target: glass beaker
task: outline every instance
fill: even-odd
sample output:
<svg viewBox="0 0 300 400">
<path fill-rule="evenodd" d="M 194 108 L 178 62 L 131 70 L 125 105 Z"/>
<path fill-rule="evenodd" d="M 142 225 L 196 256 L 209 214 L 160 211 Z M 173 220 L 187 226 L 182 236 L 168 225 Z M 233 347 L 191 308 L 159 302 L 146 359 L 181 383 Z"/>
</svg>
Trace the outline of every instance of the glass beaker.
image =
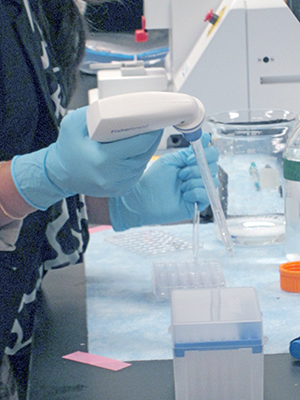
<svg viewBox="0 0 300 400">
<path fill-rule="evenodd" d="M 220 154 L 219 161 L 219 195 L 230 233 L 236 245 L 267 245 L 284 241 L 285 228 L 283 186 L 283 165 L 282 154 L 288 138 L 299 122 L 299 118 L 297 114 L 281 110 L 248 109 L 244 110 L 224 112 L 209 116 L 207 120 L 212 130 L 212 137 L 213 143 L 218 149 Z"/>
</svg>

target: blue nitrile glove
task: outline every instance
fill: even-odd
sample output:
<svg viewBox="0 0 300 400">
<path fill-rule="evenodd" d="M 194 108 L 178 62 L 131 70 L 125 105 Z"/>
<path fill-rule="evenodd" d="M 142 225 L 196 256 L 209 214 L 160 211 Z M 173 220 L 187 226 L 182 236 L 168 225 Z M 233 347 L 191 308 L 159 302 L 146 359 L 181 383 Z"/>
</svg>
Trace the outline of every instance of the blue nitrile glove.
<svg viewBox="0 0 300 400">
<path fill-rule="evenodd" d="M 156 131 L 114 142 L 101 144 L 89 139 L 86 123 L 86 107 L 72 112 L 63 118 L 57 142 L 44 149 L 29 154 L 13 157 L 11 171 L 14 182 L 19 192 L 26 202 L 36 208 L 44 210 L 56 202 L 66 197 L 79 193 L 96 197 L 120 196 L 129 192 L 142 175 L 151 157 L 156 150 L 161 138 L 163 131 Z"/>
<path fill-rule="evenodd" d="M 161 157 L 148 168 L 131 192 L 124 196 L 111 198 L 109 200 L 109 209 L 111 222 L 115 231 L 121 231 L 133 227 L 137 227 L 145 225 L 172 223 L 187 220 L 192 218 L 194 213 L 194 202 L 198 203 L 199 210 L 203 210 L 208 206 L 209 202 L 207 195 L 192 148 L 190 147 L 173 153 L 167 154 Z M 202 137 L 202 141 L 207 160 L 216 186 L 218 183 L 216 176 L 218 169 L 217 163 L 218 157 L 218 150 L 213 146 L 207 147 L 210 140 L 210 134 L 204 133 Z"/>
</svg>

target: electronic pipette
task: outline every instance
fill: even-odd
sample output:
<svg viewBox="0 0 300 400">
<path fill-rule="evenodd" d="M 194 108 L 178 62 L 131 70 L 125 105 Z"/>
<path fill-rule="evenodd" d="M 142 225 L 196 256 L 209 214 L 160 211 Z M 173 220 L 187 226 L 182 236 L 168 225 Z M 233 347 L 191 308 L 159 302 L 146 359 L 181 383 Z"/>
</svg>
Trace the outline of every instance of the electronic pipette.
<svg viewBox="0 0 300 400">
<path fill-rule="evenodd" d="M 225 218 L 213 181 L 205 156 L 201 141 L 201 137 L 202 133 L 201 128 L 205 118 L 205 110 L 203 104 L 196 98 L 185 94 L 170 92 L 142 92 L 114 96 L 101 99 L 91 104 L 87 110 L 87 124 L 89 135 L 91 139 L 99 142 L 110 142 L 172 126 L 183 135 L 186 140 L 191 142 L 205 187 L 207 192 L 214 215 L 215 221 L 220 231 L 223 242 L 230 255 L 233 256 L 233 242 L 230 234 L 228 230 Z"/>
</svg>

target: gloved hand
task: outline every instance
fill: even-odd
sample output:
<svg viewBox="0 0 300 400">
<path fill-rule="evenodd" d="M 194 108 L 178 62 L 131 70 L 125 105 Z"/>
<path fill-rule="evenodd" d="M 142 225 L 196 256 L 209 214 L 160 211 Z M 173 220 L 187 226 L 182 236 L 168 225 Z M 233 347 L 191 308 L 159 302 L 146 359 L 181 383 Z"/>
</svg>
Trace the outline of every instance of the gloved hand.
<svg viewBox="0 0 300 400">
<path fill-rule="evenodd" d="M 157 148 L 163 131 L 157 131 L 109 143 L 97 143 L 89 139 L 86 123 L 86 106 L 67 115 L 62 122 L 57 142 L 44 149 L 28 154 L 14 157 L 12 162 L 11 171 L 16 188 L 27 203 L 36 208 L 43 210 L 63 198 L 79 193 L 96 197 L 120 196 L 130 191 L 142 175 L 151 157 Z"/>
<path fill-rule="evenodd" d="M 131 192 L 124 196 L 111 198 L 109 200 L 109 209 L 111 222 L 115 231 L 121 231 L 136 226 L 171 223 L 187 220 L 193 218 L 194 210 L 194 203 L 197 202 L 200 211 L 206 208 L 209 204 L 208 198 L 192 148 L 190 147 L 173 153 L 167 154 L 161 157 L 148 168 Z M 207 132 L 202 135 L 202 142 L 207 160 L 216 186 L 219 184 L 216 175 L 218 171 L 218 167 L 216 163 L 218 159 L 218 150 L 213 146 L 208 147 L 210 140 L 210 136 Z"/>
</svg>

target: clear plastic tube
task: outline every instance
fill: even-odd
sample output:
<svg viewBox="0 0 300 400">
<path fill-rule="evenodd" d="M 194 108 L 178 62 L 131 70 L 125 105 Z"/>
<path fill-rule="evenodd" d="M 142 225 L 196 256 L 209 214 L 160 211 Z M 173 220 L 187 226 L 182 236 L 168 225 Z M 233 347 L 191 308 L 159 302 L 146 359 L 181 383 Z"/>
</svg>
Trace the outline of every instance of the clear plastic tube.
<svg viewBox="0 0 300 400">
<path fill-rule="evenodd" d="M 234 247 L 232 238 L 229 232 L 224 214 L 217 193 L 206 159 L 202 144 L 201 139 L 191 142 L 192 147 L 194 152 L 201 175 L 207 192 L 214 216 L 214 220 L 218 227 L 224 244 L 227 250 L 232 257 L 234 256 Z"/>
<path fill-rule="evenodd" d="M 195 203 L 194 208 L 193 228 L 193 255 L 195 263 L 198 259 L 198 255 L 200 246 L 199 236 L 200 218 L 200 213 L 198 209 L 197 203 Z"/>
</svg>

